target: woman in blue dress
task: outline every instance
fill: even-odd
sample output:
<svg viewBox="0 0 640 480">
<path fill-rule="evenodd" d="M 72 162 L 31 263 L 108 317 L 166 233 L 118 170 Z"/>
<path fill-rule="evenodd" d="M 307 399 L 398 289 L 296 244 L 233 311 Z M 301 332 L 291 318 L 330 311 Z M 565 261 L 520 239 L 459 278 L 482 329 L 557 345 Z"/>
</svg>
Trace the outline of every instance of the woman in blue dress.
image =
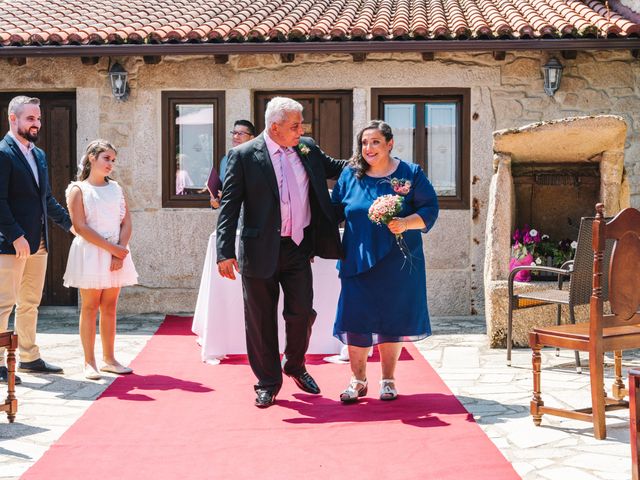
<svg viewBox="0 0 640 480">
<path fill-rule="evenodd" d="M 393 134 L 389 124 L 375 119 L 357 135 L 358 150 L 354 155 L 350 168 L 345 168 L 332 193 L 332 199 L 345 221 L 343 240 L 345 256 L 338 264 L 341 288 L 333 334 L 348 346 L 352 377 L 348 387 L 340 394 L 340 400 L 345 403 L 354 402 L 367 393 L 368 385 L 366 373 L 367 357 L 370 348 L 377 343 L 381 357 L 382 379 L 380 383 L 380 400 L 394 400 L 397 396 L 394 375 L 403 341 L 414 341 L 427 337 L 431 332 L 427 307 L 425 263 L 422 246 L 422 234 L 432 228 L 438 216 L 438 205 L 436 193 L 420 167 L 390 156 L 393 146 Z M 376 198 L 389 194 L 403 196 L 402 211 L 386 225 L 377 225 L 368 218 L 369 209 Z"/>
</svg>

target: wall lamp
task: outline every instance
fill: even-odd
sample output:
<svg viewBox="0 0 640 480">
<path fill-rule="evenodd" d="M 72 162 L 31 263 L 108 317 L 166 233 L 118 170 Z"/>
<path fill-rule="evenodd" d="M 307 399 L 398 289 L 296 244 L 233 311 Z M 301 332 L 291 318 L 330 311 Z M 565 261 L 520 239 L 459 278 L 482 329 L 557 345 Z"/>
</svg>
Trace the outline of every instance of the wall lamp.
<svg viewBox="0 0 640 480">
<path fill-rule="evenodd" d="M 562 64 L 555 58 L 551 58 L 543 67 L 544 81 L 544 90 L 549 96 L 553 96 L 558 89 L 560 84 L 563 68 Z"/>
<path fill-rule="evenodd" d="M 111 83 L 111 87 L 113 96 L 118 100 L 124 101 L 128 97 L 129 91 L 127 80 L 128 76 L 128 72 L 116 61 L 109 69 L 109 75 Z"/>
</svg>

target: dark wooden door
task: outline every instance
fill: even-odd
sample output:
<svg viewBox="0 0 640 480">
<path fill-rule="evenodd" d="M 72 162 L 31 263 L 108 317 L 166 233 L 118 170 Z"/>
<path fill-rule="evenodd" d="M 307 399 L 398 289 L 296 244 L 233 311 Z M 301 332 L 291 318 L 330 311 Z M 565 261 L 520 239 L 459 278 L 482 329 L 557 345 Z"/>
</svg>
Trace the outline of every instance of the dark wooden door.
<svg viewBox="0 0 640 480">
<path fill-rule="evenodd" d="M 294 99 L 303 105 L 304 109 L 303 114 L 304 119 L 305 135 L 313 137 L 323 151 L 335 158 L 344 159 L 351 157 L 353 143 L 352 122 L 352 91 L 315 91 L 311 92 L 299 91 L 271 91 L 269 92 L 255 92 L 255 125 L 259 131 L 263 131 L 265 124 L 264 113 L 269 100 L 276 96 L 285 96 Z"/>
<path fill-rule="evenodd" d="M 3 137 L 9 129 L 7 111 L 9 102 L 14 96 L 22 94 L 41 98 L 42 126 L 38 146 L 44 150 L 47 155 L 50 182 L 53 195 L 62 206 L 66 208 L 65 189 L 76 173 L 76 108 L 75 93 L 69 92 L 53 93 L 31 92 L 17 92 L 13 93 L 0 93 L 0 133 Z M 46 280 L 41 305 L 65 306 L 77 305 L 77 290 L 63 287 L 62 280 L 73 235 L 66 232 L 50 221 L 49 227 L 50 237 L 48 262 Z"/>
</svg>

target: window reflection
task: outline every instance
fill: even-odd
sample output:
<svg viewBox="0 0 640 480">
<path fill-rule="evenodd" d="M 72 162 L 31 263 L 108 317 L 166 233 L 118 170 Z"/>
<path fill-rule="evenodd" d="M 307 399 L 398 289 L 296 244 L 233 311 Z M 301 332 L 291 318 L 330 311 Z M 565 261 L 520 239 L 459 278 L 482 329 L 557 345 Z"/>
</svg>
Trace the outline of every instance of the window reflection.
<svg viewBox="0 0 640 480">
<path fill-rule="evenodd" d="M 392 154 L 408 162 L 415 163 L 415 149 L 414 145 L 415 139 L 415 118 L 416 104 L 384 104 L 384 116 L 385 120 L 392 128 L 394 136 L 394 148 Z"/>
<path fill-rule="evenodd" d="M 426 157 L 427 161 L 427 174 L 438 196 L 456 196 L 457 156 L 457 130 L 456 103 L 434 103 L 425 105 L 425 123 L 427 139 L 426 143 L 427 151 Z"/>
<path fill-rule="evenodd" d="M 420 163 L 439 197 L 456 196 L 458 191 L 457 181 L 459 164 L 459 159 L 458 102 L 427 101 L 405 101 L 401 103 L 384 103 L 384 119 L 392 127 L 394 135 L 394 144 L 393 155 L 398 157 L 408 162 Z M 417 131 L 424 131 L 424 137 L 416 138 Z M 420 114 L 424 109 L 424 118 L 418 118 Z"/>
<path fill-rule="evenodd" d="M 213 163 L 214 139 L 214 106 L 210 104 L 177 104 L 175 108 L 175 130 L 176 148 L 175 167 L 176 171 L 175 184 L 175 195 L 190 195 L 206 193 L 206 182 Z"/>
</svg>

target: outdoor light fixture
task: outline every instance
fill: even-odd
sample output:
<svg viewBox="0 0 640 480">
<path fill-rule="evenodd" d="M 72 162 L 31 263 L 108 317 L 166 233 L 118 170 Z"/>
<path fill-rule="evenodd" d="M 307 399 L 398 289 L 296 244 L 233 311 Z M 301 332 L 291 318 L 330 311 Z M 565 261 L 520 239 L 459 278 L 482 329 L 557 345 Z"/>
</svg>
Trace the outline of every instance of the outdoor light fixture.
<svg viewBox="0 0 640 480">
<path fill-rule="evenodd" d="M 552 96 L 559 89 L 562 73 L 563 67 L 561 63 L 555 58 L 551 58 L 543 67 L 544 77 L 544 89 L 548 96 Z"/>
<path fill-rule="evenodd" d="M 117 62 L 110 67 L 109 72 L 110 79 L 111 83 L 112 92 L 114 97 L 119 100 L 125 100 L 129 93 L 127 81 L 128 74 L 126 70 Z"/>
</svg>

